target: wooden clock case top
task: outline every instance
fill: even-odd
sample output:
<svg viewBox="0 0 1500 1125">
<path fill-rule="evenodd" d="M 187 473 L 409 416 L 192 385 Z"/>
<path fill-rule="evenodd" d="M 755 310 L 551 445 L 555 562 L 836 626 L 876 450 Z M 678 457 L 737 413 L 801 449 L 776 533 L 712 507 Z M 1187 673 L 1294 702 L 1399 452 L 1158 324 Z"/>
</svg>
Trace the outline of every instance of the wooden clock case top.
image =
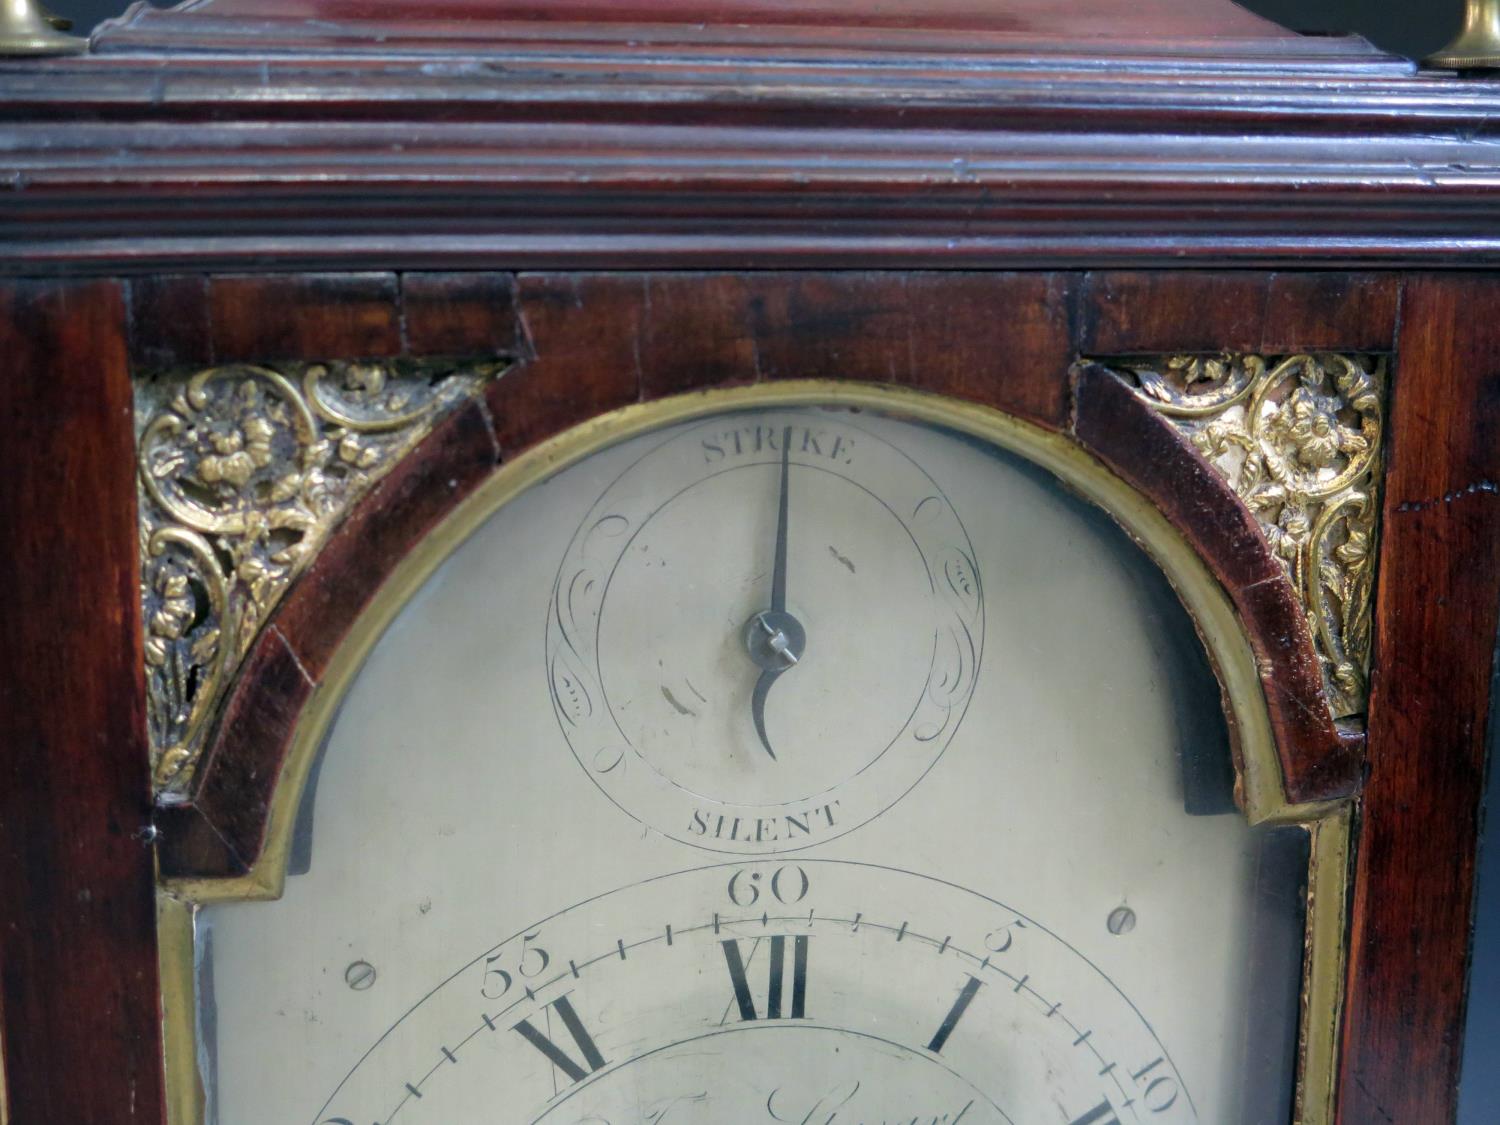
<svg viewBox="0 0 1500 1125">
<path fill-rule="evenodd" d="M 5 1100 L 12 1122 L 162 1122 L 164 1111 L 153 893 L 158 872 L 234 874 L 260 846 L 267 778 L 324 657 L 402 552 L 499 463 L 565 426 L 625 403 L 701 387 L 807 376 L 902 382 L 993 405 L 1073 438 L 1153 499 L 1199 548 L 1234 599 L 1269 673 L 1287 783 L 1302 800 L 1358 793 L 1360 826 L 1339 1089 L 1341 1122 L 1443 1122 L 1454 1115 L 1490 667 L 1500 603 L 1500 316 L 1500 197 L 1491 131 L 1500 88 L 1424 74 L 1355 40 L 1294 37 L 1226 3 L 783 0 L 386 4 L 341 0 L 201 0 L 170 11 L 139 7 L 99 33 L 87 59 L 0 63 L 0 139 L 8 174 L 0 202 L 0 434 L 0 590 L 0 1011 Z M 192 801 L 152 808 L 144 727 L 130 371 L 239 361 L 502 354 L 518 361 L 485 398 L 456 412 L 348 518 L 254 649 L 230 708 L 253 706 L 253 722 L 226 724 Z M 1376 652 L 1366 734 L 1350 738 L 1329 723 L 1265 549 L 1230 491 L 1137 399 L 1081 357 L 1220 351 L 1360 351 L 1394 356 L 1376 607 Z"/>
</svg>

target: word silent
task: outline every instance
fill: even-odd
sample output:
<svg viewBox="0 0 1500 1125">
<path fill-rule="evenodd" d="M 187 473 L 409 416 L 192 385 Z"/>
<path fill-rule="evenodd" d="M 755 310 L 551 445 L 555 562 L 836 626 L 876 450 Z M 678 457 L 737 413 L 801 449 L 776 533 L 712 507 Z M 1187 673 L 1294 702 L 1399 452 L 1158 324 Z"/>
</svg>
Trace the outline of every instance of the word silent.
<svg viewBox="0 0 1500 1125">
<path fill-rule="evenodd" d="M 791 841 L 811 836 L 835 827 L 838 799 L 828 804 L 807 809 L 795 814 L 789 813 L 771 817 L 734 815 L 694 809 L 687 829 L 689 834 L 709 839 L 753 843 Z"/>
</svg>

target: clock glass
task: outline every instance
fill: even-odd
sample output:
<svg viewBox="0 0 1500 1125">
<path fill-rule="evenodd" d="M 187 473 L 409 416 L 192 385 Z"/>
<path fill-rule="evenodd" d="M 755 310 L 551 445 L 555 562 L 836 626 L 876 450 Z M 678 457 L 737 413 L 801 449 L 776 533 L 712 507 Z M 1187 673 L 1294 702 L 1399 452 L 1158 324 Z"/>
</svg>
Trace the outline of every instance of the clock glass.
<svg viewBox="0 0 1500 1125">
<path fill-rule="evenodd" d="M 1192 623 L 1159 569 L 1115 524 L 1033 463 L 982 438 L 896 409 L 730 397 L 655 422 L 639 411 L 482 518 L 401 608 L 346 690 L 302 790 L 280 899 L 203 906 L 195 922 L 198 1058 L 207 1120 L 225 1125 L 377 1125 L 988 1122 L 1101 1125 L 1288 1121 L 1293 1109 L 1309 839 L 1303 827 L 1252 827 L 1234 802 L 1235 775 L 1218 686 Z"/>
</svg>

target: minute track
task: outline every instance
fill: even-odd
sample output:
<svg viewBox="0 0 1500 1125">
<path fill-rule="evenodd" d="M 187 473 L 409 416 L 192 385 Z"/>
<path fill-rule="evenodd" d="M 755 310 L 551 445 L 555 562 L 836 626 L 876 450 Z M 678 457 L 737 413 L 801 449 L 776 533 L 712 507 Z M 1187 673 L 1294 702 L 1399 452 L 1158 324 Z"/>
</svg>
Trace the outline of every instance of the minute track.
<svg viewBox="0 0 1500 1125">
<path fill-rule="evenodd" d="M 950 938 L 941 939 L 914 931 L 905 921 L 898 925 L 877 922 L 862 914 L 846 918 L 823 916 L 820 921 L 848 927 L 851 934 L 858 933 L 858 927 L 889 933 L 896 942 L 907 940 L 930 946 L 940 954 L 946 951 L 971 962 L 980 972 L 994 972 L 1014 985 L 1013 992 L 1025 992 L 1045 1007 L 1047 1018 L 1058 1017 L 1070 1032 L 1078 1032 L 1080 1027 L 1028 983 L 1029 978 L 1018 978 L 993 963 L 992 958 L 953 946 Z M 678 938 L 706 932 L 715 935 L 732 928 L 777 925 L 811 925 L 802 915 L 763 915 L 718 919 L 694 926 L 672 928 Z M 1085 1046 L 1104 1067 L 1100 1076 L 1107 1074 L 1114 1080 L 1123 1100 L 1130 1101 L 1128 1090 L 1112 1074 L 1118 1064 L 1107 1060 L 1091 1040 L 1090 1032 L 1084 1031 L 1073 1046 Z M 598 964 L 618 961 L 622 939 L 616 939 L 616 944 L 606 951 L 584 961 L 578 967 L 580 972 Z M 537 995 L 523 997 L 515 1003 L 490 1015 L 490 1020 L 498 1026 L 505 1016 L 521 1005 L 535 1002 Z M 579 974 L 562 972 L 531 991 L 536 994 Z M 622 945 L 627 950 L 666 941 L 664 933 Z M 494 1030 L 482 1017 L 480 1025 L 459 1040 L 460 1048 L 484 1030 Z M 442 1058 L 415 1084 L 418 1090 L 450 1060 Z M 413 1095 L 408 1092 L 384 1119 L 392 1122 Z M 609 1067 L 601 1067 L 594 1072 L 602 1077 Z M 816 1025 L 836 1029 L 833 1025 Z"/>
<path fill-rule="evenodd" d="M 992 977 L 1001 987 L 997 995 L 1024 997 L 1034 1016 L 1058 1027 L 1058 1040 L 1091 1059 L 1086 1069 L 1109 1086 L 1110 1100 L 1125 1120 L 1143 1120 L 1129 1083 L 1129 1066 L 1117 1050 L 1107 1050 L 1106 1039 L 1034 984 L 1034 974 L 1013 972 L 997 962 L 997 955 L 956 943 L 948 927 L 931 932 L 913 925 L 910 919 L 882 918 L 867 910 L 831 912 L 814 909 L 811 914 L 803 911 L 717 911 L 685 923 L 660 923 L 638 938 L 602 937 L 591 954 L 560 961 L 554 972 L 533 981 L 511 1002 L 485 1011 L 466 1033 L 435 1046 L 433 1063 L 419 1079 L 399 1084 L 400 1094 L 379 1122 L 383 1125 L 407 1118 L 407 1111 L 435 1091 L 443 1073 L 452 1073 L 473 1039 L 507 1029 L 524 1012 L 544 1011 L 557 991 L 577 997 L 609 980 L 609 969 L 631 972 L 636 952 L 657 948 L 682 955 L 705 942 L 712 947 L 732 935 L 736 941 L 755 942 L 778 938 L 813 937 L 812 946 L 831 941 L 877 942 L 892 950 L 924 951 L 934 962 L 954 962 L 962 978 L 975 982 Z M 932 1035 L 950 1010 L 953 995 L 931 995 L 929 1026 L 909 1029 L 914 1046 L 935 1055 L 943 1050 L 950 1035 L 963 1035 L 961 1026 Z M 906 872 L 838 861 L 810 861 L 801 865 L 819 882 L 843 868 L 885 872 L 937 885 L 979 899 L 971 892 Z M 818 976 L 811 970 L 806 1025 L 832 1033 L 854 1030 L 818 1011 Z M 560 1089 L 607 1080 L 610 1074 L 642 1057 L 638 1051 L 576 1075 Z M 717 865 L 662 878 L 729 876 L 742 865 Z M 993 902 L 1013 922 L 1024 921 L 1028 933 L 1057 941 L 1043 926 Z M 577 906 L 524 931 L 528 934 L 547 934 L 550 923 L 569 915 Z M 732 980 L 720 970 L 725 998 L 729 999 Z M 966 1008 L 980 989 L 973 985 Z M 628 887 L 601 898 L 628 893 Z M 777 865 L 762 861 L 763 872 Z"/>
</svg>

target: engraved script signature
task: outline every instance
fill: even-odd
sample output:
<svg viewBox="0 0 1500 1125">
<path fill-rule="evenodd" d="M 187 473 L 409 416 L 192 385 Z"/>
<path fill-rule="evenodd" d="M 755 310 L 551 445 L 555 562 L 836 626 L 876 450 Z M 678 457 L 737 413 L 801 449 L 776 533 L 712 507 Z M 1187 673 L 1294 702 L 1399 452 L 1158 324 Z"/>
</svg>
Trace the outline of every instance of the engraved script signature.
<svg viewBox="0 0 1500 1125">
<path fill-rule="evenodd" d="M 934 1113 L 901 1112 L 895 1119 L 871 1114 L 873 1108 L 860 1105 L 859 1095 L 861 1084 L 856 1080 L 833 1088 L 809 1101 L 804 1097 L 788 1094 L 779 1086 L 766 1099 L 766 1120 L 784 1125 L 958 1125 L 975 1105 L 972 1099 L 956 1109 Z M 674 1125 L 692 1115 L 692 1107 L 705 1105 L 711 1098 L 705 1092 L 664 1098 L 640 1109 L 637 1116 L 626 1118 L 609 1118 L 593 1115 L 578 1120 L 574 1125 Z"/>
<path fill-rule="evenodd" d="M 809 1106 L 802 1101 L 782 1094 L 781 1088 L 773 1090 L 767 1100 L 766 1107 L 770 1120 L 791 1125 L 954 1125 L 962 1120 L 974 1104 L 972 1099 L 956 1111 L 932 1114 L 903 1112 L 895 1119 L 867 1116 L 868 1111 L 860 1109 L 856 1101 L 861 1085 L 857 1080 L 834 1088 L 819 1097 Z"/>
<path fill-rule="evenodd" d="M 698 1093 L 666 1097 L 639 1109 L 639 1116 L 627 1118 L 610 1118 L 594 1115 L 578 1119 L 574 1125 L 669 1125 L 686 1117 L 686 1113 L 678 1114 L 675 1110 L 707 1102 L 710 1098 L 706 1090 Z"/>
</svg>

